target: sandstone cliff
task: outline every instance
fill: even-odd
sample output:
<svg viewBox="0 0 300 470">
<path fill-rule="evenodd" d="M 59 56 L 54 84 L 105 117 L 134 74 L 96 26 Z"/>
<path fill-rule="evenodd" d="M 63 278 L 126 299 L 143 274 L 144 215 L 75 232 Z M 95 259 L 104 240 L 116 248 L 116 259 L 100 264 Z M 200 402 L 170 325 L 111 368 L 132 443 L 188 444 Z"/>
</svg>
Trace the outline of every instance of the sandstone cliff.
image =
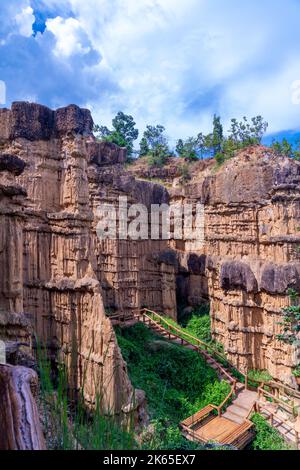
<svg viewBox="0 0 300 470">
<path fill-rule="evenodd" d="M 3 246 L 1 264 L 6 271 L 1 282 L 1 309 L 0 338 L 8 340 L 10 330 L 15 341 L 24 336 L 30 340 L 29 327 L 47 348 L 54 362 L 64 362 L 68 365 L 70 387 L 76 393 L 83 385 L 86 402 L 93 405 L 97 393 L 101 396 L 104 410 L 119 414 L 132 408 L 132 400 L 139 409 L 140 405 L 128 378 L 126 367 L 121 355 L 110 320 L 106 314 L 118 311 L 130 314 L 145 305 L 176 317 L 176 271 L 172 262 L 156 255 L 169 247 L 166 241 L 99 240 L 96 234 L 98 205 L 108 202 L 117 207 L 120 196 L 128 196 L 128 203 L 159 204 L 168 201 L 169 195 L 162 186 L 144 181 L 138 181 L 124 169 L 126 150 L 109 143 L 97 143 L 92 133 L 93 122 L 90 113 L 73 105 L 53 111 L 39 104 L 13 103 L 11 110 L 0 109 L 0 179 L 5 192 L 1 202 L 6 219 L 2 226 Z M 4 318 L 8 318 L 9 329 L 4 326 Z M 21 327 L 16 330 L 17 318 Z"/>
<path fill-rule="evenodd" d="M 53 111 L 45 107 L 26 103 L 14 103 L 11 110 L 1 110 L 0 123 L 1 159 L 5 171 L 1 173 L 1 187 L 4 195 L 1 199 L 2 216 L 1 233 L 1 310 L 0 337 L 7 339 L 13 336 L 17 339 L 25 335 L 25 329 L 16 322 L 20 315 L 24 319 L 24 312 L 30 315 L 32 326 L 36 335 L 48 348 L 54 358 L 62 360 L 68 365 L 70 385 L 75 392 L 83 385 L 86 402 L 93 404 L 96 394 L 101 396 L 104 409 L 111 412 L 118 413 L 129 404 L 134 394 L 127 375 L 126 366 L 121 356 L 110 321 L 105 316 L 101 287 L 96 275 L 96 265 L 91 228 L 93 216 L 90 206 L 87 171 L 88 163 L 88 141 L 94 142 L 91 131 L 93 123 L 89 112 L 74 106 Z M 119 149 L 113 148 L 114 155 L 122 159 Z"/>
<path fill-rule="evenodd" d="M 63 361 L 68 365 L 70 385 L 75 394 L 83 385 L 86 402 L 93 405 L 97 393 L 101 395 L 104 409 L 118 414 L 132 409 L 134 393 L 109 317 L 114 312 L 132 313 L 145 306 L 176 318 L 177 302 L 193 306 L 207 300 L 211 305 L 212 328 L 215 339 L 222 343 L 229 358 L 241 369 L 268 369 L 275 378 L 291 383 L 291 369 L 298 359 L 297 351 L 277 340 L 276 336 L 280 331 L 281 309 L 289 303 L 286 294 L 287 287 L 300 287 L 300 268 L 297 247 L 300 242 L 298 230 L 300 216 L 299 205 L 300 163 L 279 156 L 262 147 L 249 148 L 216 170 L 213 161 L 198 162 L 189 167 L 190 175 L 184 175 L 175 160 L 164 170 L 145 169 L 139 162 L 125 170 L 126 151 L 112 144 L 97 142 L 92 133 L 93 122 L 89 112 L 74 105 L 54 111 L 43 106 L 26 103 L 13 103 L 11 110 L 0 109 L 0 263 L 0 339 L 30 345 L 31 328 L 48 349 L 54 361 Z M 203 247 L 186 240 L 99 240 L 96 234 L 98 205 L 106 202 L 116 207 L 120 196 L 127 196 L 129 204 L 142 203 L 148 207 L 170 201 L 201 202 L 205 205 L 205 243 Z M 161 184 L 144 179 L 158 179 Z"/>
<path fill-rule="evenodd" d="M 277 335 L 281 332 L 282 308 L 288 305 L 287 288 L 300 289 L 300 264 L 298 247 L 300 240 L 298 229 L 300 225 L 300 162 L 275 155 L 267 148 L 255 146 L 241 152 L 218 169 L 204 174 L 200 172 L 194 174 L 188 185 L 173 190 L 173 198 L 183 197 L 185 201 L 201 201 L 205 207 L 205 246 L 199 251 L 191 251 L 189 246 L 185 246 L 184 252 L 179 254 L 186 274 L 179 273 L 178 283 L 181 295 L 185 296 L 190 304 L 196 304 L 205 298 L 210 301 L 213 334 L 216 340 L 223 344 L 229 359 L 244 371 L 251 369 L 268 369 L 274 378 L 293 384 L 292 368 L 299 360 L 299 351 L 286 345 L 277 339 Z"/>
</svg>

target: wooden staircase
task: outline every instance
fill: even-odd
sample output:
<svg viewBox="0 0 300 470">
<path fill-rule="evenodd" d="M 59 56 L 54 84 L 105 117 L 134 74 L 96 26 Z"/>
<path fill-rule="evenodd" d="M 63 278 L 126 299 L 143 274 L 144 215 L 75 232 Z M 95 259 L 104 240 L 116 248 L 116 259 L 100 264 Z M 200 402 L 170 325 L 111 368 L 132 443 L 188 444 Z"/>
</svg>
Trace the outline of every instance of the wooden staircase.
<svg viewBox="0 0 300 470">
<path fill-rule="evenodd" d="M 222 415 L 223 417 L 232 421 L 238 424 L 243 424 L 244 420 L 248 418 L 250 410 L 252 409 L 257 399 L 257 393 L 249 390 L 243 389 L 238 392 L 236 397 L 231 404 L 227 407 L 226 411 Z"/>
<path fill-rule="evenodd" d="M 144 309 L 140 312 L 131 316 L 117 315 L 110 316 L 113 324 L 128 327 L 141 321 L 155 333 L 167 339 L 171 342 L 195 351 L 202 355 L 208 364 L 217 372 L 219 379 L 227 381 L 231 387 L 231 391 L 220 406 L 209 405 L 180 423 L 180 428 L 187 439 L 203 443 L 216 442 L 222 445 L 243 449 L 250 443 L 254 436 L 254 424 L 248 419 L 255 410 L 269 421 L 270 425 L 277 429 L 285 440 L 300 448 L 300 416 L 296 418 L 295 411 L 300 410 L 300 393 L 289 387 L 279 383 L 271 381 L 266 384 L 260 383 L 256 391 L 248 390 L 248 376 L 240 372 L 244 376 L 245 384 L 238 381 L 232 372 L 234 366 L 230 365 L 226 357 L 224 356 L 212 346 L 185 332 L 170 323 L 162 315 L 148 309 Z M 288 417 L 283 411 L 288 412 Z"/>
<path fill-rule="evenodd" d="M 245 385 L 237 380 L 226 366 L 217 360 L 219 355 L 223 362 L 225 358 L 221 358 L 221 354 L 209 345 L 203 342 L 197 338 L 187 333 L 183 332 L 175 326 L 169 323 L 161 316 L 155 312 L 148 310 L 144 310 L 139 316 L 139 321 L 141 321 L 154 332 L 175 344 L 181 345 L 189 349 L 196 351 L 203 356 L 207 363 L 217 372 L 219 379 L 227 381 L 231 387 L 231 391 L 220 406 L 209 405 L 192 416 L 181 422 L 180 426 L 184 435 L 187 439 L 203 443 L 216 442 L 222 445 L 232 446 L 241 450 L 250 443 L 254 436 L 253 423 L 248 418 L 252 410 L 257 398 L 257 393 L 245 389 Z M 223 413 L 224 406 L 234 397 L 233 401 Z"/>
</svg>

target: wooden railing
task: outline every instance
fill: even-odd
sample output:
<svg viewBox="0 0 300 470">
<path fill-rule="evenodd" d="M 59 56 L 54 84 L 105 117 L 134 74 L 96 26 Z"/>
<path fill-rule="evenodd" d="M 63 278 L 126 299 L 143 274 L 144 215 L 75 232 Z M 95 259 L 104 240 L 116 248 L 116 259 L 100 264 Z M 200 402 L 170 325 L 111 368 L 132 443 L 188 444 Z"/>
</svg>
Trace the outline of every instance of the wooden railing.
<svg viewBox="0 0 300 470">
<path fill-rule="evenodd" d="M 216 350 L 206 343 L 190 334 L 182 332 L 183 331 L 171 324 L 164 318 L 160 315 L 148 309 L 143 309 L 141 313 L 144 321 L 147 317 L 151 323 L 161 327 L 161 322 L 169 328 L 167 330 L 163 327 L 165 331 L 169 332 L 169 335 L 173 335 L 182 340 L 185 341 L 194 346 L 200 351 L 214 350 L 213 353 Z M 222 413 L 222 410 L 236 392 L 237 380 L 230 375 L 224 368 L 222 365 L 216 362 L 218 368 L 222 374 L 226 376 L 229 382 L 233 384 L 230 391 L 222 403 L 218 407 L 212 404 L 208 405 L 213 409 L 217 411 L 220 417 Z M 181 336 L 185 336 L 197 344 L 193 344 Z M 157 321 L 153 319 L 153 316 L 161 321 Z M 147 314 L 148 311 L 151 315 Z M 224 358 L 221 354 L 222 359 Z"/>
<path fill-rule="evenodd" d="M 229 393 L 223 401 L 217 408 L 218 414 L 218 416 L 221 416 L 222 414 L 222 410 L 225 405 L 227 405 L 231 398 L 235 395 L 236 391 L 236 384 L 234 384 L 231 388 L 231 389 Z"/>
<path fill-rule="evenodd" d="M 272 402 L 278 403 L 279 406 L 284 409 L 293 416 L 295 417 L 298 415 L 298 411 L 299 405 L 297 406 L 296 407 L 293 401 L 292 404 L 290 404 L 277 396 L 275 394 L 271 393 L 264 389 L 264 387 L 259 387 L 258 390 L 258 397 L 259 401 L 262 396 L 271 399 Z M 267 385 L 269 388 L 269 383 Z"/>
<path fill-rule="evenodd" d="M 183 331 L 179 328 L 175 326 L 170 323 L 162 316 L 156 312 L 146 308 L 141 310 L 141 315 L 148 317 L 151 321 L 155 321 L 154 318 L 158 320 L 157 324 L 161 325 L 161 323 L 166 327 L 165 329 L 172 334 L 173 334 L 181 339 L 185 340 L 187 337 L 190 341 L 191 339 L 190 344 L 197 346 L 202 350 L 209 352 L 213 356 L 225 362 L 228 366 L 235 370 L 236 370 L 235 365 L 231 364 L 227 357 L 219 352 L 218 350 L 211 345 L 203 341 L 189 333 Z M 238 371 L 245 379 L 246 376 L 243 372 Z M 150 312 L 149 316 L 146 312 Z"/>
<path fill-rule="evenodd" d="M 163 317 L 156 312 L 148 309 L 143 309 L 141 313 L 144 323 L 146 323 L 144 318 L 148 318 L 150 322 L 154 323 L 159 327 L 163 326 L 166 332 L 178 338 L 183 342 L 184 341 L 196 347 L 201 351 L 205 352 L 206 351 L 211 354 L 214 360 L 214 356 L 226 362 L 230 366 L 234 369 L 234 366 L 230 364 L 226 356 L 221 354 L 217 350 L 207 343 L 188 333 L 184 332 L 180 329 L 170 323 Z M 224 368 L 223 365 L 216 362 L 216 364 L 221 372 L 224 374 L 231 383 L 233 379 L 236 385 L 236 379 L 229 374 Z"/>
<path fill-rule="evenodd" d="M 282 383 L 277 382 L 273 380 L 272 380 L 268 382 L 267 385 L 275 390 L 278 390 L 278 394 L 280 392 L 285 395 L 290 396 L 297 399 L 300 399 L 300 392 Z"/>
</svg>

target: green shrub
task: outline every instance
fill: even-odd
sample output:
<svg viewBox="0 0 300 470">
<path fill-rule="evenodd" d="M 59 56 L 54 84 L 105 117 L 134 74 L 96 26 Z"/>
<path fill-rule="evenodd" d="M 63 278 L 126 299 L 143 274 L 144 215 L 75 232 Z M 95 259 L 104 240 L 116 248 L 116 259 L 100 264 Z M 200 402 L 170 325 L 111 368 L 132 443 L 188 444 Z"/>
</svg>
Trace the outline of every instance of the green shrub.
<svg viewBox="0 0 300 470">
<path fill-rule="evenodd" d="M 248 375 L 248 377 L 249 379 L 254 381 L 255 382 L 269 382 L 271 379 L 272 381 L 272 376 L 270 374 L 267 370 L 249 370 Z"/>
<path fill-rule="evenodd" d="M 205 342 L 210 342 L 212 338 L 211 335 L 211 324 L 210 317 L 209 315 L 199 316 L 195 314 L 194 314 L 188 322 L 185 329 L 192 334 L 198 338 Z"/>
<path fill-rule="evenodd" d="M 292 449 L 283 439 L 278 432 L 278 431 L 271 427 L 267 422 L 262 416 L 258 414 L 254 414 L 251 419 L 255 425 L 256 435 L 254 440 L 252 444 L 253 449 L 258 450 L 290 450 Z"/>
</svg>

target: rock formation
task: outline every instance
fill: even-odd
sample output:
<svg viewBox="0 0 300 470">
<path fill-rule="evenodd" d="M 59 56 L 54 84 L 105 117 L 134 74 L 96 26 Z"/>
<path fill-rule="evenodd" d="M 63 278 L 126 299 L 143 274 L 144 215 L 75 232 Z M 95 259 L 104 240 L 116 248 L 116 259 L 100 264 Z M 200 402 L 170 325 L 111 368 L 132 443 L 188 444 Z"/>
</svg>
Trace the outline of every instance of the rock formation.
<svg viewBox="0 0 300 470">
<path fill-rule="evenodd" d="M 45 450 L 45 443 L 43 434 L 41 428 L 38 411 L 35 399 L 37 394 L 38 386 L 38 378 L 36 373 L 31 369 L 19 366 L 3 365 L 0 364 L 0 450 Z"/>
<path fill-rule="evenodd" d="M 139 410 L 142 404 L 136 402 L 135 394 L 127 375 L 126 366 L 121 355 L 110 320 L 105 314 L 105 309 L 130 311 L 139 309 L 143 305 L 149 305 L 171 314 L 176 315 L 175 268 L 152 257 L 153 248 L 158 252 L 167 246 L 165 241 L 133 243 L 127 241 L 99 240 L 96 234 L 98 204 L 109 201 L 117 205 L 119 195 L 127 195 L 131 202 L 158 203 L 167 200 L 168 194 L 161 186 L 137 181 L 124 171 L 123 165 L 127 151 L 109 143 L 98 143 L 92 135 L 93 122 L 89 112 L 73 106 L 53 111 L 43 106 L 27 103 L 13 103 L 11 110 L 0 110 L 0 165 L 1 187 L 4 195 L 0 202 L 3 210 L 1 265 L 8 271 L 0 282 L 1 294 L 0 338 L 10 340 L 9 331 L 17 327 L 17 317 L 23 322 L 29 318 L 34 332 L 40 342 L 48 348 L 53 360 L 65 363 L 68 367 L 70 388 L 76 393 L 83 386 L 86 402 L 92 406 L 99 394 L 105 411 L 119 414 L 132 408 L 132 401 Z M 16 340 L 28 335 L 27 326 L 20 323 L 20 331 L 13 331 Z M 10 330 L 3 323 L 8 317 Z"/>
<path fill-rule="evenodd" d="M 205 298 L 210 301 L 213 334 L 215 339 L 224 345 L 228 357 L 237 367 L 245 372 L 250 369 L 268 369 L 273 377 L 288 383 L 293 383 L 291 372 L 292 368 L 299 360 L 298 351 L 278 340 L 276 335 L 281 334 L 282 308 L 288 306 L 287 288 L 299 289 L 300 261 L 298 247 L 300 240 L 298 229 L 300 225 L 300 162 L 275 155 L 267 148 L 255 146 L 241 152 L 234 158 L 225 163 L 220 169 L 207 175 L 195 174 L 190 183 L 183 188 L 173 189 L 174 197 L 178 197 L 178 192 L 187 201 L 201 201 L 205 207 L 205 243 L 203 249 L 191 254 L 188 247 L 183 257 L 183 264 L 189 274 L 184 277 L 179 272 L 179 288 L 185 290 L 185 295 L 191 304 L 196 304 Z"/>
<path fill-rule="evenodd" d="M 205 301 L 210 301 L 213 334 L 216 340 L 223 344 L 230 360 L 241 369 L 268 369 L 275 378 L 291 383 L 291 370 L 297 359 L 297 351 L 279 341 L 276 337 L 280 330 L 281 309 L 288 304 L 286 293 L 288 287 L 300 288 L 300 270 L 297 246 L 300 242 L 297 230 L 300 218 L 299 203 L 300 163 L 272 154 L 269 149 L 257 146 L 245 150 L 215 171 L 213 160 L 193 164 L 190 178 L 183 178 L 174 161 L 166 168 L 155 172 L 162 184 L 144 180 L 153 177 L 153 169 L 144 171 L 139 162 L 125 171 L 126 150 L 109 143 L 97 142 L 92 133 L 93 122 L 90 113 L 73 105 L 53 111 L 43 106 L 26 103 L 14 103 L 11 109 L 0 109 L 0 260 L 2 269 L 0 279 L 0 339 L 25 344 L 30 344 L 31 328 L 55 360 L 68 365 L 70 387 L 75 394 L 83 386 L 86 402 L 93 407 L 97 394 L 101 397 L 104 410 L 118 414 L 125 413 L 137 408 L 142 415 L 142 403 L 136 403 L 137 396 L 128 378 L 126 366 L 120 352 L 109 316 L 114 312 L 132 313 L 145 306 L 176 318 L 177 302 L 193 306 Z M 120 196 L 128 198 L 128 205 L 142 203 L 148 207 L 173 201 L 203 203 L 205 208 L 205 245 L 185 240 L 157 240 L 99 239 L 97 235 L 98 207 L 106 203 L 117 209 Z"/>
</svg>

